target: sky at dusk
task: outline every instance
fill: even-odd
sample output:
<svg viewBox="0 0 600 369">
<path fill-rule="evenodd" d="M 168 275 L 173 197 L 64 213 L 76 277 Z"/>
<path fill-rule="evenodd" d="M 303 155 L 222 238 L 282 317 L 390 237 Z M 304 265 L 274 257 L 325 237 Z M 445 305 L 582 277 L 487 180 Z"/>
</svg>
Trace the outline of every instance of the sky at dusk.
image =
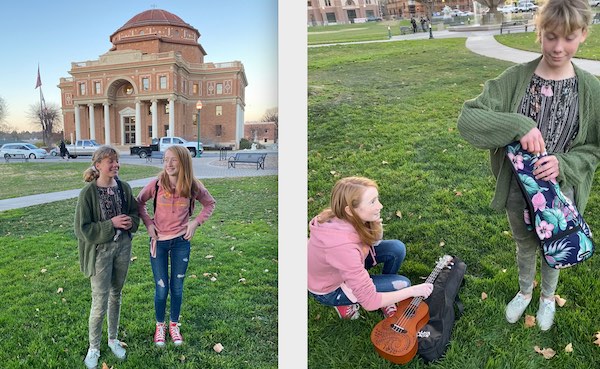
<svg viewBox="0 0 600 369">
<path fill-rule="evenodd" d="M 96 60 L 111 48 L 110 35 L 136 15 L 152 8 L 165 10 L 176 15 L 200 32 L 199 42 L 206 52 L 205 62 L 219 63 L 237 60 L 243 62 L 248 84 L 246 91 L 245 121 L 260 120 L 266 110 L 278 106 L 278 52 L 277 48 L 278 32 L 278 9 L 277 0 L 261 0 L 255 1 L 235 0 L 225 1 L 185 0 L 117 1 L 87 2 L 68 0 L 58 2 L 25 0 L 5 3 L 3 7 L 4 18 L 0 25 L 0 31 L 3 36 L 3 54 L 0 60 L 0 96 L 5 100 L 8 112 L 4 122 L 18 131 L 39 129 L 39 125 L 33 123 L 27 117 L 30 106 L 40 102 L 39 90 L 35 89 L 38 65 L 40 69 L 43 95 L 46 103 L 60 106 L 60 90 L 57 86 L 61 77 L 70 77 L 71 63 Z"/>
</svg>

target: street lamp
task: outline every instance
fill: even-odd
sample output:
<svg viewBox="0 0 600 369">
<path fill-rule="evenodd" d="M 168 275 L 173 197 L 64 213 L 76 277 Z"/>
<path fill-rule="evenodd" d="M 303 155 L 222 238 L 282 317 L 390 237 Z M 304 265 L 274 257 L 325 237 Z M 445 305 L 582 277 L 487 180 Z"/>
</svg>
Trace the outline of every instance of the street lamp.
<svg viewBox="0 0 600 369">
<path fill-rule="evenodd" d="M 201 150 L 200 149 L 200 111 L 202 108 L 202 103 L 199 99 L 196 104 L 197 114 L 197 149 L 196 154 L 199 158 Z"/>
</svg>

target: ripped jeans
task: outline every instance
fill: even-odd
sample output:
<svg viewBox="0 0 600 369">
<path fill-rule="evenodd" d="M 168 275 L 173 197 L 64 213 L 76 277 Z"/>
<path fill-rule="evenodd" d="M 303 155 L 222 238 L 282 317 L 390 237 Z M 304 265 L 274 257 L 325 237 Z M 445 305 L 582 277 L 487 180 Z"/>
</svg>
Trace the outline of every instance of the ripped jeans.
<svg viewBox="0 0 600 369">
<path fill-rule="evenodd" d="M 376 255 L 375 259 L 378 264 L 383 262 L 382 274 L 374 275 L 370 275 L 377 292 L 390 292 L 410 286 L 411 282 L 407 277 L 397 274 L 406 255 L 406 247 L 400 240 L 382 240 L 375 248 Z M 347 296 L 343 291 L 341 287 L 324 295 L 319 295 L 309 292 L 319 303 L 330 306 L 350 305 L 354 303 Z M 371 269 L 374 265 L 370 253 L 365 260 L 365 269 Z"/>
<path fill-rule="evenodd" d="M 150 256 L 150 260 L 155 283 L 155 294 L 154 301 L 156 322 L 165 322 L 166 303 L 169 292 L 171 296 L 170 305 L 170 322 L 178 322 L 183 298 L 183 285 L 186 271 L 188 266 L 190 253 L 190 241 L 183 238 L 183 235 L 173 239 L 167 240 L 157 241 L 156 248 L 156 258 Z M 169 278 L 169 256 L 171 260 L 171 274 Z"/>
</svg>

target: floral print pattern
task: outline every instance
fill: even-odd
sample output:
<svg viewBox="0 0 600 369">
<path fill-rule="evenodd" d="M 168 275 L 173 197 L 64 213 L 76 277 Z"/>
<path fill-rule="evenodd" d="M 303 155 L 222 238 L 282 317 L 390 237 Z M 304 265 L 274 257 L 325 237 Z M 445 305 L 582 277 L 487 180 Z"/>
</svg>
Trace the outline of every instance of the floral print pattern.
<svg viewBox="0 0 600 369">
<path fill-rule="evenodd" d="M 591 257 L 594 249 L 591 230 L 574 205 L 561 191 L 559 184 L 554 180 L 550 181 L 536 180 L 533 174 L 534 165 L 541 156 L 532 154 L 522 149 L 519 142 L 514 142 L 506 147 L 507 152 L 506 156 L 512 164 L 513 171 L 517 178 L 529 208 L 524 210 L 524 220 L 530 230 L 534 230 L 539 238 L 546 262 L 550 267 L 558 269 L 574 265 Z"/>
</svg>

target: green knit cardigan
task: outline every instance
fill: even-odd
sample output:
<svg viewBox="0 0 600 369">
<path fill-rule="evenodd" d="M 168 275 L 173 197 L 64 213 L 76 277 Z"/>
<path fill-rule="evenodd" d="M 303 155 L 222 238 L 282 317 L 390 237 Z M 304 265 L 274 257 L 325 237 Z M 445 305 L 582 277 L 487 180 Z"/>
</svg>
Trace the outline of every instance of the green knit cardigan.
<svg viewBox="0 0 600 369">
<path fill-rule="evenodd" d="M 529 62 L 510 67 L 496 78 L 486 82 L 482 93 L 474 99 L 465 102 L 458 119 L 458 129 L 463 138 L 477 148 L 490 150 L 491 169 L 496 179 L 495 195 L 491 203 L 492 207 L 501 211 L 505 210 L 512 175 L 511 164 L 506 157 L 505 145 L 518 140 L 536 126 L 536 121 L 517 112 L 519 106 L 541 57 Z M 567 153 L 554 154 L 559 161 L 559 175 L 557 179 L 561 187 L 574 189 L 575 203 L 579 211 L 583 214 L 588 200 L 595 171 L 600 159 L 600 95 L 600 83 L 596 77 L 574 65 L 575 72 L 578 79 L 579 113 L 579 130 Z"/>
<path fill-rule="evenodd" d="M 96 180 L 85 185 L 79 195 L 75 213 L 74 226 L 75 234 L 78 239 L 80 269 L 87 278 L 95 275 L 96 249 L 96 245 L 111 242 L 116 234 L 116 230 L 113 226 L 111 220 L 101 220 L 100 205 L 98 200 Z M 125 182 L 121 181 L 124 198 L 127 203 L 127 207 L 123 212 L 131 217 L 132 221 L 132 227 L 129 231 L 131 235 L 136 232 L 140 221 L 137 202 L 132 193 L 131 187 Z M 125 232 L 122 237 L 126 236 L 128 232 Z"/>
</svg>

